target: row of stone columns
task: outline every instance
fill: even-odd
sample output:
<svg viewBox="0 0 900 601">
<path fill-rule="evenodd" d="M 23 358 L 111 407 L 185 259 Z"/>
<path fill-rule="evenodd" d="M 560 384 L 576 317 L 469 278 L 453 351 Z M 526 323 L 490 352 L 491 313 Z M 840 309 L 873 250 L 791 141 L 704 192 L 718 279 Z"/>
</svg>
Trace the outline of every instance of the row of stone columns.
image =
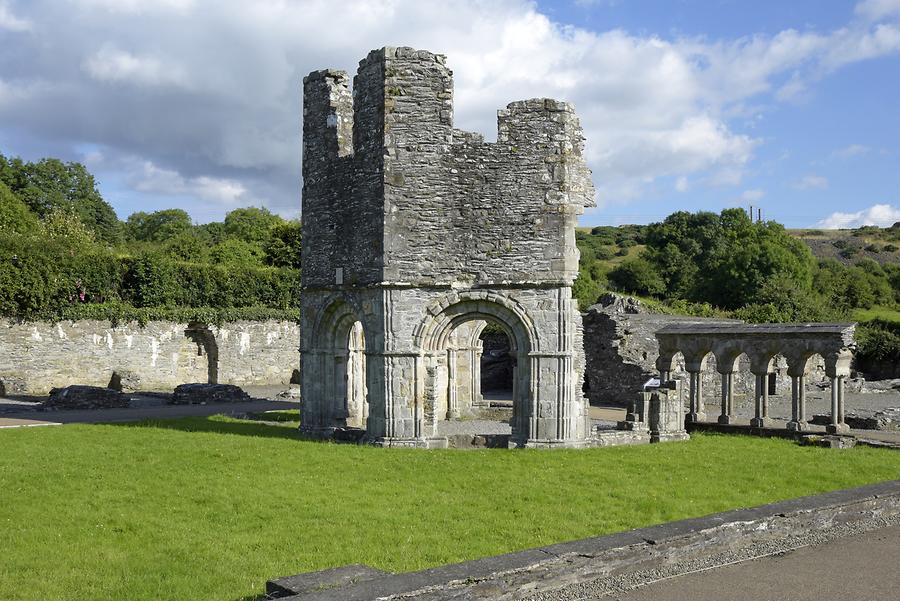
<svg viewBox="0 0 900 601">
<path fill-rule="evenodd" d="M 792 375 L 792 418 L 786 425 L 787 429 L 794 431 L 803 431 L 808 429 L 806 410 L 806 374 Z M 751 427 L 763 428 L 771 425 L 769 414 L 769 372 L 759 373 L 753 372 L 755 377 L 754 416 L 750 422 Z M 844 395 L 845 376 L 831 376 L 831 422 L 825 429 L 830 433 L 845 433 L 850 429 L 845 422 Z M 687 422 L 696 423 L 705 421 L 707 417 L 703 397 L 703 383 L 701 369 L 694 368 L 687 370 L 689 378 L 689 390 Z M 720 424 L 734 423 L 734 371 L 720 372 L 722 385 L 721 392 L 721 412 L 717 420 Z M 671 371 L 662 371 L 661 376 L 662 382 L 671 379 Z"/>
</svg>

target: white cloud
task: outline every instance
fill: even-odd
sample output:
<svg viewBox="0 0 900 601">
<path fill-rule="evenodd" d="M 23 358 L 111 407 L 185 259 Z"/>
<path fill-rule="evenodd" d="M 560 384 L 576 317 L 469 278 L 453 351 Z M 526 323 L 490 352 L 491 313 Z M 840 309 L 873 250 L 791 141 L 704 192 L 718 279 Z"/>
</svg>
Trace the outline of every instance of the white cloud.
<svg viewBox="0 0 900 601">
<path fill-rule="evenodd" d="M 228 179 L 205 176 L 191 177 L 186 178 L 176 171 L 159 167 L 150 161 L 143 161 L 138 171 L 131 176 L 133 188 L 141 192 L 150 192 L 170 196 L 195 196 L 201 199 L 216 202 L 228 206 L 236 206 L 241 200 L 246 200 L 247 190 L 241 183 Z"/>
<path fill-rule="evenodd" d="M 757 201 L 761 199 L 765 196 L 765 192 L 760 189 L 750 189 L 742 192 L 740 197 L 742 201 Z"/>
<path fill-rule="evenodd" d="M 91 77 L 99 81 L 110 82 L 130 82 L 142 85 L 152 86 L 161 85 L 173 85 L 186 86 L 187 78 L 183 69 L 178 65 L 167 64 L 158 58 L 151 56 L 138 56 L 115 48 L 111 46 L 105 46 L 83 62 L 83 67 Z"/>
<path fill-rule="evenodd" d="M 69 0 L 84 9 L 106 11 L 112 13 L 139 14 L 151 12 L 160 12 L 173 11 L 177 13 L 185 13 L 195 6 L 195 0 Z"/>
<path fill-rule="evenodd" d="M 6 2 L 0 2 L 0 30 L 6 30 L 14 32 L 21 32 L 30 31 L 33 27 L 32 22 L 26 19 L 18 17 L 14 14 L 12 12 Z"/>
<path fill-rule="evenodd" d="M 829 180 L 825 177 L 813 174 L 809 174 L 802 177 L 794 183 L 793 188 L 800 190 L 809 190 L 813 189 L 824 190 L 829 187 Z"/>
<path fill-rule="evenodd" d="M 689 188 L 689 183 L 688 178 L 684 176 L 677 177 L 675 184 L 675 189 L 679 192 L 686 192 Z"/>
<path fill-rule="evenodd" d="M 859 144 L 852 144 L 837 150 L 832 153 L 833 156 L 839 158 L 846 159 L 854 157 L 866 155 L 871 151 L 871 148 L 867 146 Z"/>
<path fill-rule="evenodd" d="M 860 227 L 866 225 L 875 225 L 881 227 L 888 227 L 900 221 L 900 210 L 888 204 L 877 204 L 858 212 L 852 213 L 835 212 L 817 223 L 816 227 L 827 229 L 843 229 Z"/>
<path fill-rule="evenodd" d="M 900 15 L 900 0 L 864 0 L 856 5 L 855 9 L 855 13 L 868 20 L 873 21 L 896 15 Z"/>
</svg>

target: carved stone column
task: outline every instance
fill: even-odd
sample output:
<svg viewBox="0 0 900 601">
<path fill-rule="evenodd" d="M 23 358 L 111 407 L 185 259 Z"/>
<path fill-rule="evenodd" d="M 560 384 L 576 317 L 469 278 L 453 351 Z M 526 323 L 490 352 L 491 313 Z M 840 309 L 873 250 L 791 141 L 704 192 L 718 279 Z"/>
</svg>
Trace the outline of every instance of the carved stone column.
<svg viewBox="0 0 900 601">
<path fill-rule="evenodd" d="M 447 356 L 448 364 L 447 366 L 448 372 L 447 407 L 446 419 L 460 419 L 460 413 L 458 395 L 457 373 L 458 367 L 457 363 L 458 359 L 457 354 L 457 350 L 450 348 Z"/>
<path fill-rule="evenodd" d="M 808 423 L 806 417 L 806 391 L 805 393 L 806 378 L 805 374 L 791 374 L 792 382 L 792 419 L 786 425 L 787 429 L 793 431 L 803 431 L 808 429 Z"/>
<path fill-rule="evenodd" d="M 733 415 L 734 411 L 733 402 L 733 380 L 734 372 L 721 373 L 722 388 L 721 395 L 721 413 L 718 418 L 718 423 L 723 424 L 729 424 L 733 422 Z"/>
<path fill-rule="evenodd" d="M 689 395 L 689 412 L 687 416 L 687 421 L 691 423 L 696 423 L 706 420 L 705 407 L 703 401 L 703 395 L 702 374 L 699 369 L 692 369 L 688 371 L 689 375 L 690 390 Z"/>
<path fill-rule="evenodd" d="M 844 421 L 844 376 L 831 376 L 831 423 L 826 426 L 826 431 L 831 434 L 840 434 L 849 432 L 849 427 Z"/>
<path fill-rule="evenodd" d="M 755 400 L 755 415 L 750 423 L 751 427 L 763 428 L 770 425 L 771 421 L 768 415 L 768 405 L 769 401 L 768 392 L 768 372 L 762 373 L 753 372 L 756 377 L 755 392 L 754 396 Z"/>
</svg>

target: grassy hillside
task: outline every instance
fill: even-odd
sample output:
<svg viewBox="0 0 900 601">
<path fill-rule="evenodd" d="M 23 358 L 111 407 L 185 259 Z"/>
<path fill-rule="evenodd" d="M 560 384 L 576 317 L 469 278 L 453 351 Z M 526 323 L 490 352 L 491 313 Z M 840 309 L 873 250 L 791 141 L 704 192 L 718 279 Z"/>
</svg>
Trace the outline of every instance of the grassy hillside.
<svg viewBox="0 0 900 601">
<path fill-rule="evenodd" d="M 890 228 L 879 228 L 872 226 L 865 226 L 857 229 L 831 230 L 799 229 L 789 230 L 791 235 L 804 241 L 809 247 L 817 259 L 835 259 L 848 266 L 864 258 L 869 258 L 881 264 L 900 263 L 900 223 Z"/>
</svg>

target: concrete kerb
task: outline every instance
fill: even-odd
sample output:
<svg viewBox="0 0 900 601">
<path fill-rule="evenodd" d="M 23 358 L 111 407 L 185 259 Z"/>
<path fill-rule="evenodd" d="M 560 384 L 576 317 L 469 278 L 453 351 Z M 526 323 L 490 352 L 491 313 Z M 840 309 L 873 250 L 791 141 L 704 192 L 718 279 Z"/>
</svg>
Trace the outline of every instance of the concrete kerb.
<svg viewBox="0 0 900 601">
<path fill-rule="evenodd" d="M 741 509 L 611 535 L 580 540 L 409 573 L 384 576 L 344 586 L 286 597 L 295 601 L 360 601 L 415 598 L 436 601 L 451 599 L 518 599 L 588 582 L 710 557 L 723 552 L 738 552 L 754 545 L 775 543 L 789 548 L 792 540 L 814 533 L 824 533 L 848 525 L 865 526 L 891 520 L 900 522 L 900 479 L 852 489 L 842 490 L 745 509 Z M 303 583 L 303 575 L 291 577 L 292 582 Z M 320 573 L 310 573 L 308 578 L 321 578 Z"/>
</svg>

